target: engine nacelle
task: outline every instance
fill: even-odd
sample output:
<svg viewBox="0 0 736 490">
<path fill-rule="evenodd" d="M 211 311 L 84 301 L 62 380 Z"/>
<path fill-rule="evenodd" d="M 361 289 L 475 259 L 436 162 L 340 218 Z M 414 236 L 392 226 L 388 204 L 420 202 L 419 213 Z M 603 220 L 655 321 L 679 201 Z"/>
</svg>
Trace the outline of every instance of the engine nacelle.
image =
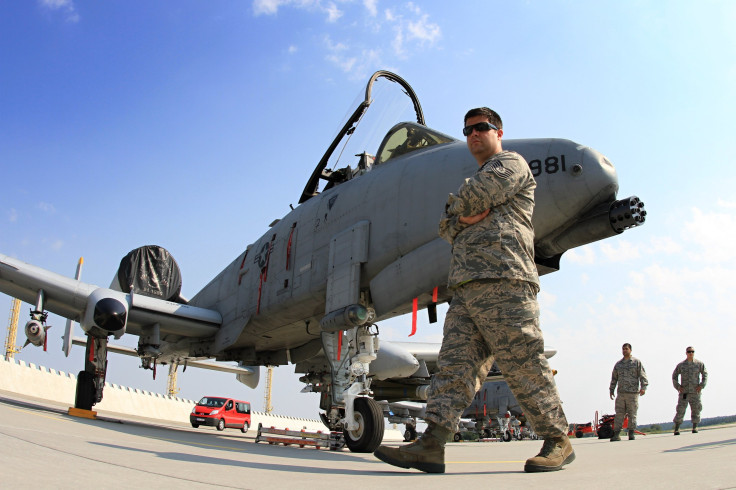
<svg viewBox="0 0 736 490">
<path fill-rule="evenodd" d="M 96 337 L 106 337 L 113 334 L 117 340 L 125 333 L 129 308 L 128 299 L 128 295 L 121 292 L 103 288 L 99 288 L 90 294 L 87 301 L 87 306 L 80 324 L 84 331 Z"/>
<path fill-rule="evenodd" d="M 187 303 L 180 295 L 182 284 L 181 273 L 178 265 L 169 252 L 162 247 L 154 245 L 148 245 L 133 250 L 123 257 L 116 275 L 109 288 L 118 291 L 143 295 L 181 303 Z"/>
<path fill-rule="evenodd" d="M 26 346 L 29 343 L 34 345 L 38 347 L 43 346 L 45 341 L 46 335 L 46 329 L 49 327 L 45 327 L 40 321 L 35 320 L 31 320 L 26 323 L 25 328 L 25 334 L 27 338 Z"/>
</svg>

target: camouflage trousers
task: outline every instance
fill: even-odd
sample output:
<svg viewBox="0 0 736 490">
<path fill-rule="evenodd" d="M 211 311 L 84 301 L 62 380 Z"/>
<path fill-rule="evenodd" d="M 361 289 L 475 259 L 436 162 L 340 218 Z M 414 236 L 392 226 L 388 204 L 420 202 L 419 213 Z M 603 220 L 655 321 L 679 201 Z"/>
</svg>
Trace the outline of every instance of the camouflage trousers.
<svg viewBox="0 0 736 490">
<path fill-rule="evenodd" d="M 445 319 L 443 340 L 438 359 L 438 371 L 432 378 L 425 419 L 454 432 L 462 414 L 482 385 L 495 360 L 505 379 L 536 433 L 542 437 L 556 437 L 566 434 L 568 427 L 551 369 L 544 354 L 544 340 L 539 324 L 539 311 L 536 285 L 522 281 L 497 280 L 471 281 L 457 288 Z"/>
<path fill-rule="evenodd" d="M 676 408 L 676 414 L 673 422 L 680 425 L 683 421 L 688 404 L 690 405 L 691 413 L 691 419 L 692 423 L 700 423 L 700 415 L 702 408 L 701 397 L 701 393 L 691 392 L 693 393 L 678 393 L 678 402 Z"/>
<path fill-rule="evenodd" d="M 637 417 L 639 396 L 639 392 L 621 392 L 619 391 L 616 396 L 615 403 L 614 431 L 619 431 L 622 429 L 624 418 L 628 413 L 628 430 L 635 430 L 637 427 Z"/>
</svg>

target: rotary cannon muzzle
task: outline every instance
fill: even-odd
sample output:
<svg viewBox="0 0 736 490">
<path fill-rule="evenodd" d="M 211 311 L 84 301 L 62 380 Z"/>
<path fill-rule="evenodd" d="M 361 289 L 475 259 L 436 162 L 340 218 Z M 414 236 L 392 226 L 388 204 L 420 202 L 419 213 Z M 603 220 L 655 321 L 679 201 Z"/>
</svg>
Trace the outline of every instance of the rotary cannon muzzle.
<svg viewBox="0 0 736 490">
<path fill-rule="evenodd" d="M 620 233 L 626 230 L 643 224 L 647 213 L 644 207 L 644 203 L 636 196 L 632 196 L 625 199 L 614 201 L 611 205 L 609 212 L 609 217 L 611 225 L 616 232 Z"/>
</svg>

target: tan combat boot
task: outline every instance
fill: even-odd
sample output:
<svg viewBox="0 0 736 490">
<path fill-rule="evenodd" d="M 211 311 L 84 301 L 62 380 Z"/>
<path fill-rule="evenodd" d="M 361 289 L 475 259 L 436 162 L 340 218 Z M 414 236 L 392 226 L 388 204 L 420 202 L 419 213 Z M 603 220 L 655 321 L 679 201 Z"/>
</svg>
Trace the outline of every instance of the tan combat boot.
<svg viewBox="0 0 736 490">
<path fill-rule="evenodd" d="M 413 443 L 395 448 L 381 446 L 373 453 L 377 458 L 389 464 L 403 468 L 414 468 L 427 473 L 445 473 L 444 455 L 445 443 L 451 431 L 431 423 L 421 437 Z"/>
<path fill-rule="evenodd" d="M 576 458 L 571 444 L 567 436 L 558 437 L 545 439 L 540 453 L 536 456 L 527 460 L 524 468 L 525 472 L 543 472 L 560 470 L 563 466 L 572 462 Z"/>
<path fill-rule="evenodd" d="M 620 441 L 620 431 L 615 431 L 610 439 L 611 443 L 612 442 Z"/>
<path fill-rule="evenodd" d="M 675 424 L 674 431 L 674 435 L 680 435 L 680 430 L 679 432 L 680 424 Z"/>
<path fill-rule="evenodd" d="M 629 430 L 628 433 L 628 439 L 631 440 L 635 440 L 635 431 L 633 430 Z"/>
<path fill-rule="evenodd" d="M 698 433 L 697 425 L 698 425 L 697 423 L 693 423 L 692 426 L 692 433 Z"/>
</svg>

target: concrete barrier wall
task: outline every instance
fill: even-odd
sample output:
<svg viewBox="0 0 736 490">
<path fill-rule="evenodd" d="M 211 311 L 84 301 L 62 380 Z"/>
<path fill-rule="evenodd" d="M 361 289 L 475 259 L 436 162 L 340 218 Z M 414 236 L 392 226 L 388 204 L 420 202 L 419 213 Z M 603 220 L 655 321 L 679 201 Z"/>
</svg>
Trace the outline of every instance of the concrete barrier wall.
<svg viewBox="0 0 736 490">
<path fill-rule="evenodd" d="M 25 362 L 0 358 L 0 390 L 74 406 L 77 376 Z M 94 406 L 94 410 L 142 417 L 164 421 L 189 424 L 189 414 L 197 401 L 163 395 L 109 383 L 106 384 L 102 401 Z M 266 427 L 287 428 L 292 430 L 325 431 L 325 427 L 320 420 L 290 417 L 253 411 L 251 415 L 252 428 L 256 429 L 259 423 Z M 397 430 L 387 428 L 384 440 L 402 440 L 401 433 Z"/>
</svg>

